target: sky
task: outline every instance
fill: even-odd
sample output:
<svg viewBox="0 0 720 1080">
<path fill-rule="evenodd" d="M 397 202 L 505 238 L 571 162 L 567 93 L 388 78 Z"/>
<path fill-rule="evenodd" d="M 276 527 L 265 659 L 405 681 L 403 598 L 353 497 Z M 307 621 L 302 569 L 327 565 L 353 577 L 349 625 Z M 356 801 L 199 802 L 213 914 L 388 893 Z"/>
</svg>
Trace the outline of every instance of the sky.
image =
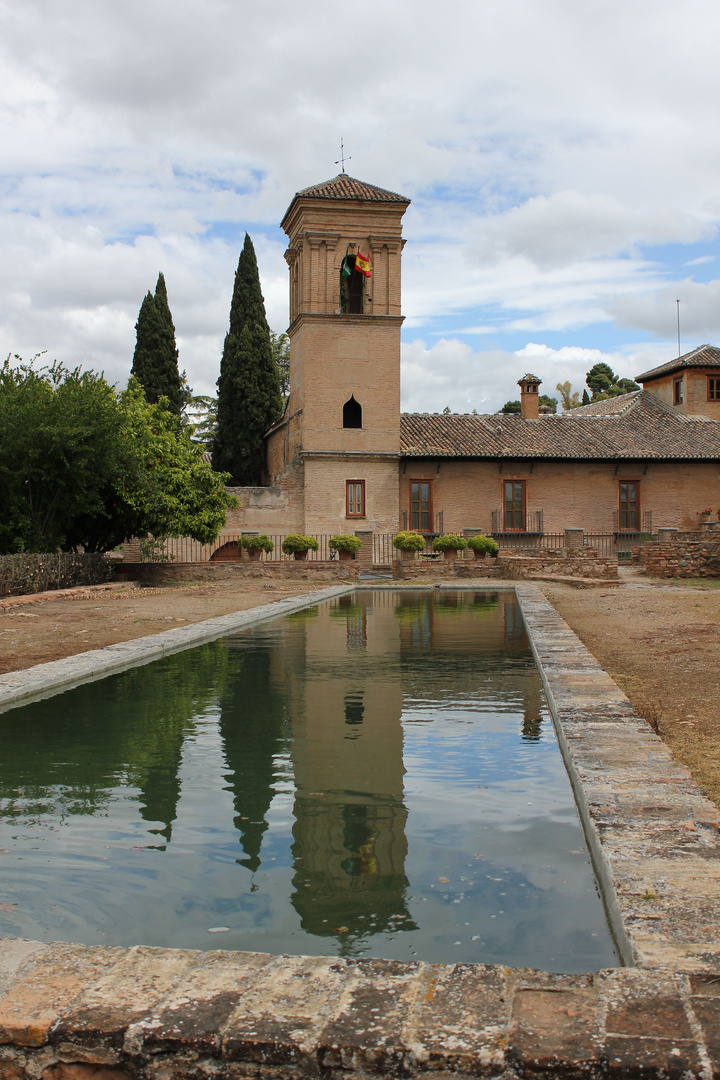
<svg viewBox="0 0 720 1080">
<path fill-rule="evenodd" d="M 402 407 L 407 411 L 492 412 L 519 395 L 517 380 L 528 370 L 543 380 L 542 392 L 555 396 L 558 381 L 582 391 L 587 370 L 601 360 L 627 378 L 676 356 L 679 298 L 681 351 L 720 341 L 720 66 L 717 62 L 720 7 L 714 0 L 450 0 L 367 0 L 361 5 L 325 0 L 62 0 L 0 0 L 0 355 L 35 356 L 102 371 L 121 388 L 130 373 L 139 304 L 164 271 L 181 360 L 195 393 L 213 393 L 228 321 L 234 273 L 246 230 L 255 244 L 270 326 L 278 333 L 287 328 L 288 280 L 280 221 L 295 191 L 337 175 L 342 137 L 349 174 L 411 198 L 404 221 Z"/>
</svg>

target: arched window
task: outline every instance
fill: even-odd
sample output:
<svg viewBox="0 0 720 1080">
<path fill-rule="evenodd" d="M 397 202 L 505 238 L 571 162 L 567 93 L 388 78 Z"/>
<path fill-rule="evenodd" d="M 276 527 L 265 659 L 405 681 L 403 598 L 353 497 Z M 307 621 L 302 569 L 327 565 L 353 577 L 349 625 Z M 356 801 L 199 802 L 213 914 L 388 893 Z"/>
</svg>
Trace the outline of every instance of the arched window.
<svg viewBox="0 0 720 1080">
<path fill-rule="evenodd" d="M 353 395 L 343 406 L 343 428 L 362 428 L 362 407 L 356 400 Z"/>
</svg>

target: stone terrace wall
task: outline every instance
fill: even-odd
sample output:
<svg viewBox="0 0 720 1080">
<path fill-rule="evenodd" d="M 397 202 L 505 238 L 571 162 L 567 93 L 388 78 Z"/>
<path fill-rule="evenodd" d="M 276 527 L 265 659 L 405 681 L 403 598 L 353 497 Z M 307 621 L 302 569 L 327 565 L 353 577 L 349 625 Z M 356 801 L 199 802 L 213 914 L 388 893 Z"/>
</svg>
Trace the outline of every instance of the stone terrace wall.
<svg viewBox="0 0 720 1080">
<path fill-rule="evenodd" d="M 537 552 L 524 552 L 520 555 L 501 550 L 497 558 L 449 560 L 405 560 L 394 563 L 394 575 L 402 579 L 411 579 L 429 576 L 448 578 L 494 578 L 508 580 L 531 580 L 535 578 L 569 577 L 590 580 L 618 580 L 617 564 L 616 560 L 597 557 L 597 552 L 589 551 L 538 549 Z"/>
<path fill-rule="evenodd" d="M 254 562 L 243 559 L 224 562 L 149 563 L 124 563 L 115 568 L 115 580 L 129 580 L 150 583 L 201 581 L 218 581 L 242 578 L 261 578 L 272 579 L 277 577 L 317 582 L 355 579 L 363 567 L 357 560 L 348 562 L 295 561 L 271 562 Z"/>
<path fill-rule="evenodd" d="M 700 539 L 676 538 L 668 540 L 649 541 L 643 545 L 640 560 L 644 572 L 653 577 L 682 578 L 720 578 L 720 537 L 708 537 Z"/>
<path fill-rule="evenodd" d="M 535 575 L 561 575 L 585 578 L 618 579 L 617 559 L 600 557 L 594 549 L 579 550 L 575 549 L 548 549 L 540 548 L 533 552 L 523 552 L 522 556 L 512 555 L 505 555 L 502 562 L 522 564 L 520 577 L 531 577 Z M 506 576 L 515 577 L 511 573 Z"/>
</svg>

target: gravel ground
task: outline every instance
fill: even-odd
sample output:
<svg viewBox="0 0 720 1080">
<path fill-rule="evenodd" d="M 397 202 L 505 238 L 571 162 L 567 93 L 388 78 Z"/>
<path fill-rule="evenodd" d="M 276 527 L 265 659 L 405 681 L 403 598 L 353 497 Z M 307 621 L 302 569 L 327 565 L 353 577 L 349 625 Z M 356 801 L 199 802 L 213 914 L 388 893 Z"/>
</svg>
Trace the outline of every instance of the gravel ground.
<svg viewBox="0 0 720 1080">
<path fill-rule="evenodd" d="M 656 729 L 719 807 L 720 801 L 720 583 L 654 582 L 622 569 L 623 584 L 620 589 L 580 589 L 558 584 L 542 584 L 543 591 L 575 632 L 626 693 L 639 713 Z M 266 583 L 246 579 L 238 583 L 186 584 L 150 588 L 126 585 L 79 591 L 75 597 L 21 598 L 22 602 L 1 601 L 0 620 L 0 674 L 165 630 L 172 625 L 184 625 L 322 588 L 327 584 L 276 580 Z"/>
<path fill-rule="evenodd" d="M 173 626 L 180 626 L 270 603 L 276 600 L 327 587 L 327 582 L 315 583 L 276 580 L 262 584 L 255 579 L 245 579 L 236 583 L 185 583 L 171 586 L 151 587 L 128 585 L 71 590 L 72 596 L 64 596 L 60 593 L 35 597 L 6 598 L 0 601 L 0 674 L 167 630 Z"/>
<path fill-rule="evenodd" d="M 561 585 L 541 584 L 544 593 L 582 641 L 628 696 L 635 708 L 662 737 L 678 760 L 684 763 L 715 804 L 720 807 L 720 583 L 703 581 L 698 583 L 653 581 L 622 569 L 623 587 L 612 590 L 581 590 Z"/>
</svg>

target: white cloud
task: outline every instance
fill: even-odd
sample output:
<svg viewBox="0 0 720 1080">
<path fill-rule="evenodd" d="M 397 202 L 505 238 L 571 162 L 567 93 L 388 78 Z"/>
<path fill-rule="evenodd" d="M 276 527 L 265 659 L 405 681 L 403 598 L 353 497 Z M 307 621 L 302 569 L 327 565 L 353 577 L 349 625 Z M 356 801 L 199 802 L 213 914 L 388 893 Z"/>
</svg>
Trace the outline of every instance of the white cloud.
<svg viewBox="0 0 720 1080">
<path fill-rule="evenodd" d="M 713 234 L 714 228 L 699 218 L 671 209 L 657 208 L 651 211 L 624 204 L 614 197 L 597 194 L 586 195 L 575 191 L 562 191 L 549 196 L 537 196 L 503 214 L 486 217 L 477 223 L 471 243 L 471 256 L 480 263 L 493 265 L 504 258 L 521 257 L 544 269 L 572 265 L 579 261 L 631 253 L 641 244 L 692 243 Z"/>
<path fill-rule="evenodd" d="M 672 339 L 676 332 L 677 309 L 676 300 L 680 299 L 680 319 L 681 347 L 684 351 L 692 345 L 683 346 L 681 342 L 717 342 L 720 317 L 720 278 L 706 283 L 700 283 L 688 279 L 643 295 L 615 297 L 608 306 L 608 311 L 620 325 L 636 328 Z"/>
<path fill-rule="evenodd" d="M 541 343 L 530 342 L 522 348 L 511 352 L 498 349 L 476 351 L 456 338 L 442 340 L 430 346 L 420 339 L 404 346 L 402 353 L 402 409 L 406 412 L 439 412 L 447 405 L 455 412 L 493 413 L 499 410 L 506 401 L 519 399 L 518 381 L 528 370 L 542 380 L 541 393 L 559 399 L 556 384 L 570 381 L 574 390 L 583 391 L 587 372 L 597 363 L 603 362 L 609 365 L 620 378 L 629 378 L 673 357 L 672 345 L 642 344 L 627 352 L 611 352 L 574 346 L 555 349 Z"/>
<path fill-rule="evenodd" d="M 278 223 L 295 190 L 333 175 L 341 133 L 345 137 L 351 173 L 412 196 L 404 261 L 406 324 L 451 338 L 450 317 L 501 343 L 504 332 L 571 335 L 599 321 L 673 337 L 663 306 L 676 288 L 687 308 L 687 332 L 715 341 L 720 335 L 712 285 L 671 284 L 677 273 L 653 262 L 646 246 L 683 243 L 686 266 L 700 265 L 691 244 L 714 236 L 719 214 L 720 143 L 715 139 L 720 79 L 715 50 L 720 10 L 712 0 L 637 0 L 571 5 L 565 0 L 454 0 L 441 11 L 429 0 L 367 0 L 361 11 L 329 0 L 253 4 L 219 0 L 63 0 L 0 5 L 0 121 L 3 133 L 0 222 L 4 243 L 0 280 L 0 350 L 30 354 L 44 348 L 66 360 L 103 368 L 121 382 L 129 371 L 138 306 L 160 270 L 165 271 L 182 361 L 197 389 L 212 390 L 227 322 L 233 276 L 245 228 L 256 243 L 271 326 L 282 330 L 287 319 L 287 275 Z"/>
</svg>

